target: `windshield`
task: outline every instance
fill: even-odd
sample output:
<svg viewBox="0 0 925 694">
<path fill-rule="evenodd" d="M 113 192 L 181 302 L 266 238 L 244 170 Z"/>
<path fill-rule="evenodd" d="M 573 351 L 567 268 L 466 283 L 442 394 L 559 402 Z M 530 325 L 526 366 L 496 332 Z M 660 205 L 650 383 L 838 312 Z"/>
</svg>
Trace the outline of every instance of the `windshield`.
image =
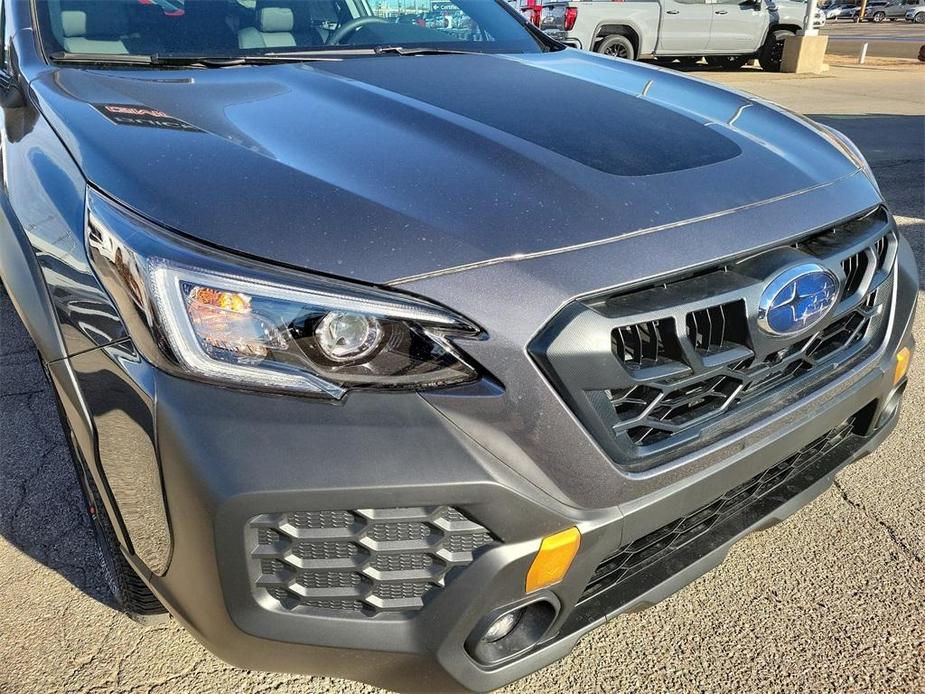
<svg viewBox="0 0 925 694">
<path fill-rule="evenodd" d="M 238 57 L 305 51 L 349 55 L 386 47 L 496 53 L 530 53 L 548 50 L 541 39 L 531 34 L 507 8 L 495 0 L 35 0 L 44 50 L 51 58 L 89 56 L 170 56 Z"/>
</svg>

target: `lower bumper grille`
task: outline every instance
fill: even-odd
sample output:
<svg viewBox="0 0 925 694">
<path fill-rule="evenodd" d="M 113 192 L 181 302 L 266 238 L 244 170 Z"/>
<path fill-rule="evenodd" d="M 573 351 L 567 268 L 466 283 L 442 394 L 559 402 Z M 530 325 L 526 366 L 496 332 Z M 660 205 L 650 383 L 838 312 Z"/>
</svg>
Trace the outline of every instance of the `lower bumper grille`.
<svg viewBox="0 0 925 694">
<path fill-rule="evenodd" d="M 586 602 L 607 591 L 619 596 L 616 604 L 608 607 L 615 609 L 694 562 L 820 479 L 848 455 L 848 451 L 833 458 L 828 455 L 851 440 L 863 441 L 855 432 L 856 417 L 853 417 L 795 454 L 707 504 L 622 548 L 599 564 L 582 595 L 578 604 Z M 656 564 L 664 566 L 665 570 L 655 569 Z"/>
<path fill-rule="evenodd" d="M 322 511 L 264 514 L 250 520 L 248 532 L 254 589 L 264 605 L 291 612 L 329 612 L 368 617 L 383 613 L 403 614 L 420 610 L 448 581 L 451 570 L 471 563 L 478 554 L 497 541 L 488 530 L 452 507 L 406 508 Z"/>
</svg>

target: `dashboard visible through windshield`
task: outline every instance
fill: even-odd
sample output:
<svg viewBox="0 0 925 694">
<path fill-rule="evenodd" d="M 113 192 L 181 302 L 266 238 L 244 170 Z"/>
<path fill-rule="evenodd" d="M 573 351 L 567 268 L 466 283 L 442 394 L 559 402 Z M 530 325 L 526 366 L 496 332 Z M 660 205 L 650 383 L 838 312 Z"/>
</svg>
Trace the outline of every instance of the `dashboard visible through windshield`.
<svg viewBox="0 0 925 694">
<path fill-rule="evenodd" d="M 172 57 L 195 56 L 230 59 L 240 57 L 303 53 L 335 53 L 353 55 L 398 48 L 411 52 L 424 52 L 533 53 L 549 50 L 543 39 L 524 26 L 514 13 L 498 0 L 35 0 L 44 51 L 50 58 L 80 62 L 82 57 L 101 63 L 106 55 L 118 63 L 121 57 Z"/>
</svg>

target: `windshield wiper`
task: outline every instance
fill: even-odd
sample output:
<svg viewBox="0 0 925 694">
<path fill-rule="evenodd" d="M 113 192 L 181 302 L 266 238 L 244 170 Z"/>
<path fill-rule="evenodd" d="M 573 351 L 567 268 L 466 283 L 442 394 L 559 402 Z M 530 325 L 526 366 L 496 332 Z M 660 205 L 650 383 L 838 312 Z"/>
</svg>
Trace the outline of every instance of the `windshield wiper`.
<svg viewBox="0 0 925 694">
<path fill-rule="evenodd" d="M 434 47 L 427 47 L 405 48 L 401 46 L 377 46 L 372 49 L 377 55 L 390 54 L 395 54 L 403 56 L 428 55 L 483 55 L 480 52 L 459 50 L 445 49 Z"/>
<path fill-rule="evenodd" d="M 434 47 L 424 47 L 406 48 L 401 46 L 385 45 L 368 47 L 334 46 L 322 49 L 275 52 L 260 54 L 260 58 L 285 59 L 337 59 L 330 56 L 337 56 L 358 57 L 374 55 L 400 55 L 404 56 L 423 55 L 481 55 L 482 53 L 471 51 L 453 50 Z"/>
<path fill-rule="evenodd" d="M 340 61 L 344 56 L 393 55 L 407 56 L 428 55 L 481 55 L 477 52 L 446 49 L 435 47 L 420 47 L 406 48 L 401 46 L 386 45 L 360 48 L 348 47 L 329 47 L 324 49 L 284 51 L 244 55 L 162 55 L 55 52 L 49 56 L 54 62 L 65 63 L 102 65 L 122 65 L 160 67 L 184 67 L 217 68 L 290 62 L 325 61 Z"/>
<path fill-rule="evenodd" d="M 263 53 L 257 54 L 230 56 L 202 56 L 160 55 L 156 54 L 152 56 L 152 64 L 170 66 L 201 66 L 210 68 L 229 67 L 243 65 L 254 65 L 289 62 L 302 62 L 318 60 L 338 60 L 338 58 L 330 56 L 311 55 L 306 53 Z"/>
<path fill-rule="evenodd" d="M 125 54 L 85 53 L 56 52 L 49 55 L 54 62 L 71 63 L 103 64 L 126 65 L 151 65 L 151 56 L 147 55 Z"/>
<path fill-rule="evenodd" d="M 339 58 L 328 56 L 324 57 L 300 53 L 263 54 L 234 56 L 162 55 L 80 53 L 56 52 L 49 57 L 56 62 L 66 63 L 102 65 L 115 65 L 216 68 L 291 62 L 304 62 L 310 60 L 339 60 Z"/>
</svg>

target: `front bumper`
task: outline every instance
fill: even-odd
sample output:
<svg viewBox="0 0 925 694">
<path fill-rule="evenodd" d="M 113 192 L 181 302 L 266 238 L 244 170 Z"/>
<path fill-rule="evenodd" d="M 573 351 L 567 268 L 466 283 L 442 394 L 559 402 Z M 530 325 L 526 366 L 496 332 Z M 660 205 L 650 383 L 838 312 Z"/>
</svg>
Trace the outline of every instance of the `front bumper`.
<svg viewBox="0 0 925 694">
<path fill-rule="evenodd" d="M 567 655 L 582 635 L 618 614 L 655 603 L 716 566 L 739 537 L 783 519 L 825 489 L 840 468 L 872 451 L 895 427 L 902 386 L 892 385 L 896 351 L 912 343 L 911 327 L 918 282 L 910 247 L 901 243 L 891 323 L 883 347 L 863 363 L 792 406 L 698 452 L 693 474 L 672 476 L 670 483 L 601 509 L 567 504 L 549 493 L 549 480 L 527 480 L 482 446 L 427 399 L 415 395 L 353 394 L 339 405 L 238 392 L 174 378 L 135 362 L 133 377 L 156 393 L 154 420 L 172 552 L 164 575 L 154 575 L 135 557 L 130 557 L 171 612 L 219 657 L 240 667 L 343 677 L 402 691 L 492 690 Z M 249 523 L 262 514 L 338 509 L 385 509 L 447 506 L 460 508 L 497 538 L 411 617 L 311 614 L 274 609 L 254 584 Z M 599 564 L 618 550 L 711 503 L 811 444 L 854 417 L 853 435 L 780 487 L 768 492 L 679 551 L 656 561 L 642 574 L 592 594 L 585 591 Z M 478 663 L 466 649 L 467 639 L 491 612 L 524 602 L 524 578 L 543 537 L 574 525 L 582 532 L 581 549 L 564 580 L 543 593 L 559 610 L 540 645 L 493 667 Z M 104 350 L 72 358 L 78 373 L 99 375 L 107 369 Z"/>
</svg>

